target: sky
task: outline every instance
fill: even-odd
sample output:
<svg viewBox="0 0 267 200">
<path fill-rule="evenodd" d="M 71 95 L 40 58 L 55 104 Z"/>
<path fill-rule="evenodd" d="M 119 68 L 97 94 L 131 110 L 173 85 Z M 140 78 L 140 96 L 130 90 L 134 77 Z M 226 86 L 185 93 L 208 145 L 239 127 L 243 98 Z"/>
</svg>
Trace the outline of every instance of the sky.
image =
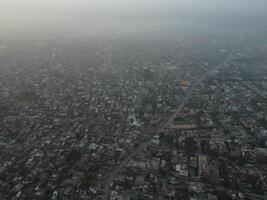
<svg viewBox="0 0 267 200">
<path fill-rule="evenodd" d="M 241 10 L 249 12 L 252 11 L 264 11 L 267 5 L 266 0 L 0 0 L 2 9 L 13 9 L 32 10 L 36 9 L 40 10 L 55 9 L 53 10 L 76 9 L 86 9 L 95 8 L 102 9 L 107 7 L 110 8 L 147 8 L 145 9 L 154 8 L 178 8 L 185 9 L 183 8 L 198 10 L 196 9 L 236 10 Z"/>
<path fill-rule="evenodd" d="M 198 15 L 206 16 L 205 20 L 212 20 L 220 15 L 220 19 L 239 16 L 239 18 L 255 15 L 266 15 L 267 0 L 0 0 L 0 39 L 4 37 L 24 35 L 52 34 L 66 31 L 70 32 L 72 29 L 81 30 L 86 29 L 106 31 L 107 30 L 124 28 L 122 31 L 131 23 L 136 30 L 142 29 L 146 26 L 163 26 L 177 16 L 187 18 L 198 20 Z M 136 19 L 136 23 L 132 23 L 132 17 Z"/>
</svg>

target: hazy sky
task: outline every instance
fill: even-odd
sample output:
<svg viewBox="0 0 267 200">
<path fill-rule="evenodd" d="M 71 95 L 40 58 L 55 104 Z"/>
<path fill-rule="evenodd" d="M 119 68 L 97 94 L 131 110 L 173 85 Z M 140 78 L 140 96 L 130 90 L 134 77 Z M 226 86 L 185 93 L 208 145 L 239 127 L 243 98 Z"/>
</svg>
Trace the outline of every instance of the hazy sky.
<svg viewBox="0 0 267 200">
<path fill-rule="evenodd" d="M 177 15 L 189 17 L 192 21 L 195 15 L 202 15 L 209 16 L 205 19 L 211 20 L 215 19 L 216 15 L 220 15 L 220 19 L 234 16 L 266 15 L 267 0 L 0 0 L 0 39 L 11 35 L 20 36 L 24 31 L 25 35 L 33 34 L 50 33 L 57 32 L 68 29 L 68 33 L 75 29 L 76 32 L 83 29 L 100 30 L 104 32 L 106 30 L 117 29 L 120 31 L 127 29 L 140 29 L 154 26 L 165 26 L 164 23 L 168 24 L 172 19 L 165 16 L 172 14 L 172 17 L 178 19 Z M 125 20 L 125 16 L 133 17 L 136 21 L 134 22 Z M 197 16 L 195 20 L 199 20 Z"/>
<path fill-rule="evenodd" d="M 2 9 L 10 8 L 13 9 L 63 9 L 80 8 L 82 9 L 86 7 L 96 8 L 110 7 L 116 8 L 129 7 L 138 8 L 147 7 L 145 8 L 154 7 L 162 8 L 167 7 L 174 6 L 178 8 L 205 9 L 227 9 L 252 10 L 265 10 L 267 5 L 266 0 L 0 0 Z"/>
</svg>

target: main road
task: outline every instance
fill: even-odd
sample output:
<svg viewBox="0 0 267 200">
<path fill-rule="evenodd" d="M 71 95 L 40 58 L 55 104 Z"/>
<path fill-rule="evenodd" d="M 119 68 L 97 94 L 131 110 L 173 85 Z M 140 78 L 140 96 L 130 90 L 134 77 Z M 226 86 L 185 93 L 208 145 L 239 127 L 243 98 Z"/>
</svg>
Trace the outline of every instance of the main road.
<svg viewBox="0 0 267 200">
<path fill-rule="evenodd" d="M 171 116 L 160 128 L 153 132 L 148 136 L 144 138 L 144 140 L 140 143 L 138 147 L 131 152 L 119 165 L 115 167 L 109 175 L 104 184 L 102 200 L 107 200 L 109 195 L 110 190 L 110 186 L 114 179 L 119 173 L 128 163 L 135 155 L 139 153 L 150 140 L 157 134 L 164 131 L 164 129 L 165 129 L 170 126 L 174 119 L 182 110 L 190 98 L 194 90 L 202 81 L 206 79 L 206 77 L 216 70 L 224 66 L 230 61 L 232 60 L 235 51 L 231 51 L 233 52 L 225 59 L 223 63 L 222 63 L 213 69 L 211 69 L 206 72 L 201 76 L 187 89 L 186 93 L 179 106 L 176 110 Z"/>
</svg>

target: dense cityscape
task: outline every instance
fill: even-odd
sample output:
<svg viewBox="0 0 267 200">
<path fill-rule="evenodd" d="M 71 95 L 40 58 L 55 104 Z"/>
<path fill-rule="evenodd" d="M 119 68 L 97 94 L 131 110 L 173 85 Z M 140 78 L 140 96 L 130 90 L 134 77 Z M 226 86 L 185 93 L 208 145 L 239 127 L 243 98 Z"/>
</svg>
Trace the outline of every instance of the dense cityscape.
<svg viewBox="0 0 267 200">
<path fill-rule="evenodd" d="M 224 46 L 215 42 L 207 49 L 186 46 L 183 42 L 136 41 L 132 40 L 103 39 L 104 45 L 93 40 L 82 41 L 78 44 L 67 41 L 62 42 L 48 41 L 18 41 L 13 43 L 1 44 L 1 62 L 5 67 L 1 67 L 1 115 L 1 137 L 0 194 L 2 199 L 156 199 L 266 199 L 267 130 L 266 123 L 267 90 L 266 45 L 252 50 L 241 40 L 237 43 L 239 47 L 232 47 L 231 42 L 224 41 Z"/>
<path fill-rule="evenodd" d="M 231 16 L 211 12 L 207 14 L 173 14 L 141 14 L 127 15 L 126 12 L 113 18 L 97 21 L 99 29 L 94 30 L 90 20 L 77 17 L 76 26 L 71 22 L 50 30 L 36 28 L 37 37 L 28 24 L 20 34 L 11 28 L 5 32 L 0 29 L 0 200 L 267 200 L 267 26 L 263 15 L 244 16 L 237 12 Z M 70 27 L 67 32 L 63 31 L 65 25 Z M 62 29 L 61 35 L 55 32 Z"/>
</svg>

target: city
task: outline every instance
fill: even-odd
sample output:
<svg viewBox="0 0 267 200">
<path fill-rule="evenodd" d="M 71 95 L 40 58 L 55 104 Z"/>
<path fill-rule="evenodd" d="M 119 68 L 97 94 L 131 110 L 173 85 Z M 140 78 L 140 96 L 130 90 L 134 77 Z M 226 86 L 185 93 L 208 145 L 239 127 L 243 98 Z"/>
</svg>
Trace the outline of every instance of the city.
<svg viewBox="0 0 267 200">
<path fill-rule="evenodd" d="M 267 200 L 267 45 L 266 41 L 267 25 L 265 29 L 252 36 L 249 31 L 243 33 L 232 30 L 222 34 L 219 29 L 212 34 L 212 38 L 208 35 L 162 36 L 161 32 L 154 35 L 139 36 L 127 34 L 102 35 L 76 38 L 68 37 L 64 38 L 0 40 L 0 200 L 37 200 L 42 199 L 61 200 L 150 200 Z"/>
</svg>

